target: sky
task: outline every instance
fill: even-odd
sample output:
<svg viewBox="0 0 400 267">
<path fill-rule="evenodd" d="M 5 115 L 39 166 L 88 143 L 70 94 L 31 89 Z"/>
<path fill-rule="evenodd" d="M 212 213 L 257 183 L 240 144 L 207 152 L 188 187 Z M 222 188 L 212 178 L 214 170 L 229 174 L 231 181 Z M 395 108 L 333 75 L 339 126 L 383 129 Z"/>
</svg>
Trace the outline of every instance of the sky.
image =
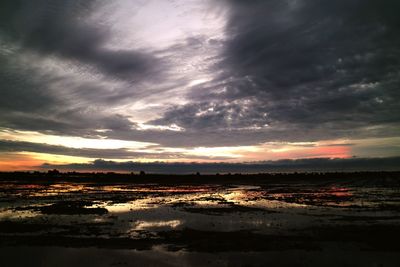
<svg viewBox="0 0 400 267">
<path fill-rule="evenodd" d="M 199 163 L 240 164 L 244 162 L 269 162 L 289 159 L 293 161 L 320 158 L 348 160 L 356 158 L 394 158 L 400 156 L 400 25 L 400 2 L 396 0 L 275 0 L 252 1 L 236 0 L 59 0 L 2 0 L 0 4 L 0 171 L 41 169 L 55 166 L 68 169 L 100 169 L 125 170 L 133 164 L 158 164 Z"/>
</svg>

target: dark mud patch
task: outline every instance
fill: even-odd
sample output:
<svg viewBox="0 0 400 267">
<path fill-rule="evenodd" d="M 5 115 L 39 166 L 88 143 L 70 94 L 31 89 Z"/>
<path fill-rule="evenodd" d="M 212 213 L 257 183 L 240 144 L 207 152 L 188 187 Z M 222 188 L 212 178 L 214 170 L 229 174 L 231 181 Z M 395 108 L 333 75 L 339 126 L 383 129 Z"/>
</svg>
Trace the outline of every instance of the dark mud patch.
<svg viewBox="0 0 400 267">
<path fill-rule="evenodd" d="M 49 232 L 54 229 L 56 228 L 60 228 L 60 226 L 52 225 L 51 224 L 35 223 L 18 222 L 12 221 L 0 221 L 0 233 L 7 234 L 27 233 L 42 232 Z"/>
<path fill-rule="evenodd" d="M 218 232 L 194 230 L 195 229 L 184 229 L 180 231 L 170 231 L 160 232 L 155 236 L 149 237 L 146 233 L 145 238 L 136 238 L 114 237 L 110 238 L 88 237 L 79 237 L 64 235 L 45 234 L 39 237 L 30 235 L 3 236 L 0 240 L 0 246 L 18 245 L 31 246 L 50 246 L 73 247 L 77 248 L 84 247 L 92 247 L 114 249 L 125 249 L 150 250 L 153 246 L 162 245 L 171 251 L 177 251 L 183 249 L 188 251 L 209 252 L 242 251 L 272 251 L 294 249 L 319 250 L 318 245 L 302 238 L 287 236 L 276 236 L 259 234 L 248 231 Z"/>
<path fill-rule="evenodd" d="M 17 210 L 31 210 L 39 212 L 43 214 L 50 215 L 80 215 L 89 214 L 100 215 L 107 214 L 108 210 L 104 208 L 98 207 L 89 207 L 93 205 L 93 202 L 87 201 L 62 201 L 46 206 L 17 207 L 13 210 L 19 211 Z"/>
<path fill-rule="evenodd" d="M 145 250 L 149 250 L 155 245 L 160 244 L 154 240 L 150 239 L 142 239 L 120 238 L 109 238 L 87 237 L 82 237 L 46 235 L 42 235 L 39 239 L 37 236 L 15 236 L 11 237 L 7 236 L 1 238 L 0 243 L 1 246 L 18 246 L 22 245 L 27 246 L 46 246 L 69 247 L 77 248 L 92 247 L 100 248 L 117 249 L 128 249 Z"/>
<path fill-rule="evenodd" d="M 45 206 L 40 208 L 40 212 L 44 214 L 58 214 L 62 215 L 62 214 L 66 215 L 85 214 L 91 214 L 102 215 L 108 213 L 107 209 L 99 207 L 89 208 L 86 206 L 91 206 L 92 204 L 91 202 L 77 201 L 61 201 L 63 202 L 58 202 L 53 204 L 49 206 Z"/>
<path fill-rule="evenodd" d="M 22 221 L 0 221 L 0 233 L 7 235 L 9 239 L 20 238 L 18 237 L 24 234 L 41 239 L 44 236 L 57 236 L 61 237 L 66 236 L 80 236 L 83 238 L 102 234 L 106 234 L 110 231 L 110 227 L 114 224 L 111 222 L 102 222 L 84 223 L 62 224 L 56 224 L 50 223 L 46 220 L 39 221 L 34 223 L 27 220 Z M 0 239 L 4 238 L 6 237 L 0 235 Z"/>
<path fill-rule="evenodd" d="M 372 222 L 390 220 L 399 220 L 400 218 L 400 216 L 342 216 L 339 218 L 332 219 L 335 221 L 345 221 L 349 222 L 353 221 L 368 222 Z"/>
<path fill-rule="evenodd" d="M 264 199 L 269 200 L 280 201 L 288 203 L 292 203 L 297 204 L 313 206 L 325 206 L 334 207 L 347 206 L 355 199 L 351 193 L 339 191 L 340 192 L 313 192 L 315 193 L 307 192 L 295 193 L 293 192 L 289 193 L 285 192 L 275 193 L 272 194 L 268 192 L 265 193 Z"/>
<path fill-rule="evenodd" d="M 228 205 L 230 206 L 222 207 L 187 207 L 183 208 L 184 211 L 192 213 L 198 213 L 212 215 L 223 215 L 229 213 L 234 213 L 255 212 L 275 213 L 275 211 L 272 211 L 260 208 L 253 207 L 249 207 L 238 205 Z"/>
<path fill-rule="evenodd" d="M 202 197 L 195 199 L 198 201 L 217 202 L 218 203 L 227 203 L 226 199 L 224 197 L 220 196 L 208 196 L 206 197 Z"/>
<path fill-rule="evenodd" d="M 313 238 L 318 241 L 327 241 L 349 243 L 351 242 L 361 244 L 359 249 L 369 251 L 400 251 L 400 225 L 347 225 L 348 226 L 325 227 L 317 228 L 311 230 Z"/>
<path fill-rule="evenodd" d="M 210 252 L 239 251 L 247 252 L 250 251 L 270 251 L 296 249 L 311 250 L 319 250 L 318 245 L 312 241 L 303 239 L 295 236 L 280 236 L 260 234 L 245 230 L 241 231 L 224 232 L 202 231 L 186 228 L 181 231 L 171 231 L 159 233 L 170 250 L 176 250 L 185 249 L 189 251 Z"/>
<path fill-rule="evenodd" d="M 400 251 L 400 226 L 359 226 L 323 227 L 301 231 L 287 235 L 280 234 L 276 235 L 255 233 L 249 230 L 222 232 L 196 230 L 188 228 L 180 230 L 158 232 L 150 234 L 146 232 L 136 238 L 118 237 L 101 238 L 97 236 L 72 236 L 68 233 L 51 233 L 41 234 L 39 239 L 37 235 L 24 234 L 25 229 L 37 231 L 49 229 L 50 225 L 46 226 L 34 225 L 18 225 L 12 224 L 8 225 L 3 222 L 1 228 L 5 227 L 18 234 L 14 235 L 6 234 L 1 235 L 0 246 L 11 245 L 46 246 L 75 247 L 91 247 L 115 249 L 128 249 L 147 250 L 157 245 L 162 245 L 171 251 L 177 251 L 183 249 L 194 252 L 214 252 L 239 251 L 245 252 L 256 251 L 282 251 L 289 250 L 318 251 L 323 250 L 328 244 L 336 244 L 335 247 L 352 244 L 361 251 Z"/>
</svg>

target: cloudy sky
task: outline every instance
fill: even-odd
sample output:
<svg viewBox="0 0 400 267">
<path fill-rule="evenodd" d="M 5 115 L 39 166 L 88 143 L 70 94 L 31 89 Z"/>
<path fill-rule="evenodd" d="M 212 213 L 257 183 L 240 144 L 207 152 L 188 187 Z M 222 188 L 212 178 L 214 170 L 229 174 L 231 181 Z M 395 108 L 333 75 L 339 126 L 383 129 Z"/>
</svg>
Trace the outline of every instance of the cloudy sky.
<svg viewBox="0 0 400 267">
<path fill-rule="evenodd" d="M 315 158 L 375 158 L 400 156 L 400 16 L 400 0 L 265 0 L 261 1 L 219 0 L 67 0 L 63 1 L 41 0 L 2 0 L 0 4 L 0 170 L 25 170 L 54 165 L 94 164 L 98 158 L 120 165 L 124 162 L 239 162 Z"/>
</svg>

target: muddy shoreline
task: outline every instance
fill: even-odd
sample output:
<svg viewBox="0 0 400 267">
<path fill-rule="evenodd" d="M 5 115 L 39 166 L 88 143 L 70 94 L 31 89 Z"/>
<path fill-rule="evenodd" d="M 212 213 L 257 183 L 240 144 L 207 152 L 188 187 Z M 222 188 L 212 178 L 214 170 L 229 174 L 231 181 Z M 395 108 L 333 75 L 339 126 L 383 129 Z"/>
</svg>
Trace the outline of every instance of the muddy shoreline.
<svg viewBox="0 0 400 267">
<path fill-rule="evenodd" d="M 177 176 L 167 180 L 167 176 L 150 176 L 148 184 L 143 182 L 144 177 L 131 181 L 121 181 L 121 177 L 126 180 L 131 175 L 123 175 L 112 182 L 108 180 L 111 174 L 98 177 L 88 174 L 78 182 L 64 174 L 50 178 L 47 174 L 18 177 L 14 175 L 7 178 L 3 172 L 0 181 L 0 261 L 9 264 L 13 254 L 18 255 L 23 250 L 39 261 L 30 251 L 54 251 L 60 255 L 74 254 L 82 263 L 86 254 L 107 253 L 115 255 L 123 252 L 121 265 L 130 266 L 139 259 L 145 265 L 164 266 L 194 266 L 217 258 L 222 266 L 262 266 L 266 264 L 299 264 L 299 255 L 305 255 L 304 266 L 318 266 L 327 264 L 326 259 L 348 253 L 360 256 L 346 258 L 345 263 L 354 266 L 397 266 L 400 262 L 395 256 L 400 252 L 400 206 L 399 173 L 357 173 L 254 175 L 219 175 L 203 177 L 194 176 L 193 181 L 188 181 L 189 176 Z M 155 262 L 142 256 L 150 254 L 154 259 L 166 257 L 171 260 Z M 45 259 L 38 266 L 52 266 Z M 74 249 L 86 252 L 77 256 Z M 264 258 L 278 253 L 281 257 Z M 233 261 L 235 255 L 243 256 Z M 176 183 L 183 179 L 188 183 Z M 36 257 L 45 257 L 39 253 Z"/>
</svg>

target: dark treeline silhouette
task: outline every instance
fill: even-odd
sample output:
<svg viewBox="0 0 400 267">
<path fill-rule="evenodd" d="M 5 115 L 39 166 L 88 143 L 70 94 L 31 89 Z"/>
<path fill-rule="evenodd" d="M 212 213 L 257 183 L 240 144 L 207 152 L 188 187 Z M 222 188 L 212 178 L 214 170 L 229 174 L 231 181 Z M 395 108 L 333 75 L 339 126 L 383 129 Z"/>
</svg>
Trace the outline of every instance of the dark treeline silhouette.
<svg viewBox="0 0 400 267">
<path fill-rule="evenodd" d="M 131 161 L 125 162 L 118 162 L 99 159 L 89 163 L 77 163 L 62 165 L 54 165 L 45 163 L 40 167 L 44 170 L 56 169 L 66 171 L 70 170 L 95 172 L 107 170 L 117 172 L 129 172 L 134 171 L 139 172 L 165 174 L 193 174 L 197 172 L 204 174 L 214 174 L 218 173 L 222 174 L 231 173 L 245 173 L 298 172 L 334 172 L 339 171 L 344 172 L 367 171 L 400 171 L 400 157 L 374 158 L 357 158 L 322 158 L 300 159 L 290 159 L 250 162 L 231 163 L 225 162 L 210 162 L 206 163 L 186 162 L 135 162 Z"/>
<path fill-rule="evenodd" d="M 387 171 L 377 172 L 304 172 L 282 173 L 269 173 L 247 174 L 236 173 L 218 174 L 220 173 L 203 175 L 197 172 L 192 174 L 186 175 L 150 174 L 141 171 L 137 173 L 93 172 L 61 172 L 55 169 L 47 172 L 0 172 L 0 181 L 43 182 L 50 183 L 63 181 L 78 182 L 98 182 L 113 183 L 117 182 L 128 183 L 148 183 L 171 184 L 233 184 L 237 183 L 242 184 L 259 184 L 282 181 L 286 182 L 313 181 L 320 183 L 334 181 L 342 182 L 351 181 L 363 181 L 368 183 L 368 180 L 378 180 L 383 184 L 388 182 L 400 185 L 400 172 L 391 172 Z"/>
</svg>

